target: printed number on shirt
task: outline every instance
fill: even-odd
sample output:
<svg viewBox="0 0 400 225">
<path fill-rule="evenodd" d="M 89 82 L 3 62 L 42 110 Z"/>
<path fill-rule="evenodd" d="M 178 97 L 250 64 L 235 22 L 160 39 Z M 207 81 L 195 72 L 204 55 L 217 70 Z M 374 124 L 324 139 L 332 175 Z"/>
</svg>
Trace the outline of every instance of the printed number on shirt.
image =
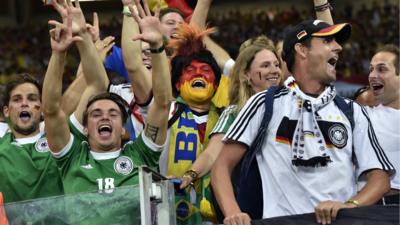
<svg viewBox="0 0 400 225">
<path fill-rule="evenodd" d="M 101 194 L 104 190 L 105 193 L 112 193 L 115 186 L 114 185 L 114 178 L 99 178 L 98 180 L 97 178 L 98 185 L 98 189 Z"/>
</svg>

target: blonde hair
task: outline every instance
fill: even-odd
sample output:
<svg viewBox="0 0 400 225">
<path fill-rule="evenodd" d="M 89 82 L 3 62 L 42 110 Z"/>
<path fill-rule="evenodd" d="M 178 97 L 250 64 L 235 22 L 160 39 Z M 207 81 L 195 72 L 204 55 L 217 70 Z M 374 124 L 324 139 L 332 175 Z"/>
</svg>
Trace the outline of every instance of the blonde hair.
<svg viewBox="0 0 400 225">
<path fill-rule="evenodd" d="M 264 36 L 261 36 L 256 38 L 250 39 L 254 42 L 251 42 L 248 40 L 241 45 L 241 50 L 236 60 L 232 71 L 230 75 L 230 82 L 229 97 L 231 105 L 237 105 L 237 112 L 241 109 L 249 98 L 256 93 L 248 83 L 245 73 L 249 70 L 252 63 L 257 53 L 263 50 L 268 50 L 274 53 L 279 62 L 281 66 L 281 62 L 276 50 L 272 41 Z M 262 40 L 262 42 L 256 42 L 253 40 Z M 268 39 L 270 41 L 264 41 Z"/>
</svg>

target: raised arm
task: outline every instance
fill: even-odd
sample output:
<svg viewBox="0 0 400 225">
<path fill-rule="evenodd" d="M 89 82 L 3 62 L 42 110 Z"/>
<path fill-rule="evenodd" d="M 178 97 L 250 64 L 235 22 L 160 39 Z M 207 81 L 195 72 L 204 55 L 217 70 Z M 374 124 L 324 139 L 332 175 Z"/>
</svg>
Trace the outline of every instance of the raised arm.
<svg viewBox="0 0 400 225">
<path fill-rule="evenodd" d="M 130 16 L 124 14 L 123 19 L 122 34 L 121 41 L 123 60 L 128 73 L 129 80 L 131 81 L 132 89 L 135 96 L 135 101 L 138 103 L 143 103 L 147 102 L 151 96 L 151 71 L 144 66 L 142 59 L 142 49 L 140 40 L 133 41 L 131 38 L 140 33 L 138 23 Z M 132 0 L 123 0 L 124 7 L 130 5 Z M 136 10 L 136 5 L 131 9 Z"/>
<path fill-rule="evenodd" d="M 158 6 L 155 15 L 152 17 L 146 0 L 143 0 L 144 10 L 141 6 L 139 0 L 135 0 L 136 7 L 138 12 L 136 13 L 132 5 L 129 6 L 133 16 L 139 26 L 142 33 L 135 36 L 133 40 L 140 40 L 148 42 L 150 45 L 152 60 L 152 78 L 154 102 L 150 107 L 145 127 L 144 134 L 156 144 L 160 145 L 164 144 L 166 138 L 169 109 L 172 97 L 172 88 L 170 84 L 170 70 L 168 60 L 164 49 L 163 40 L 159 18 L 160 4 L 158 0 Z"/>
<path fill-rule="evenodd" d="M 50 31 L 50 38 L 52 53 L 45 76 L 43 87 L 43 99 L 42 99 L 44 111 L 45 124 L 46 124 L 45 128 L 49 146 L 52 152 L 59 152 L 68 142 L 70 137 L 69 133 L 69 129 L 67 121 L 67 116 L 61 108 L 62 77 L 64 72 L 64 66 L 67 50 L 71 44 L 75 41 L 81 40 L 81 37 L 72 37 L 72 16 L 65 11 L 62 11 L 63 24 L 52 20 L 48 23 L 57 27 Z"/>
<path fill-rule="evenodd" d="M 195 7 L 190 23 L 192 26 L 193 24 L 201 29 L 205 29 L 206 25 L 206 22 L 210 6 L 211 6 L 212 0 L 200 0 L 202 1 L 197 1 L 196 7 Z M 222 71 L 223 70 L 227 61 L 231 58 L 227 52 L 221 46 L 214 42 L 211 38 L 207 37 L 203 41 L 207 48 L 207 49 L 211 51 L 218 64 Z M 226 74 L 224 75 L 228 75 L 230 74 Z"/>
<path fill-rule="evenodd" d="M 75 6 L 68 0 L 68 7 L 73 17 L 73 33 L 79 35 L 82 39 L 82 41 L 77 43 L 77 45 L 81 59 L 82 69 L 87 86 L 84 90 L 78 105 L 74 113 L 75 116 L 80 123 L 82 123 L 83 113 L 86 108 L 86 104 L 91 97 L 95 95 L 106 91 L 108 86 L 109 82 L 106 72 L 101 59 L 93 42 L 92 37 L 86 26 L 86 22 L 78 0 L 75 1 Z"/>
<path fill-rule="evenodd" d="M 317 19 L 321 20 L 331 25 L 333 25 L 333 19 L 331 13 L 331 8 L 329 3 L 328 0 L 313 0 L 314 4 L 314 10 L 316 11 L 316 15 Z"/>
<path fill-rule="evenodd" d="M 61 107 L 67 115 L 71 115 L 76 109 L 82 95 L 82 90 L 85 90 L 86 86 L 87 86 L 81 63 L 80 62 L 78 69 L 75 80 L 69 85 L 67 89 L 64 93 L 62 97 L 62 102 Z M 95 45 L 103 63 L 107 54 L 114 45 L 114 36 L 108 36 L 102 40 L 98 39 L 95 43 Z"/>
<path fill-rule="evenodd" d="M 245 153 L 246 150 L 244 145 L 237 143 L 230 144 L 224 144 L 223 148 L 214 165 L 212 169 L 211 178 L 211 182 L 215 196 L 220 207 L 225 217 L 224 224 L 236 224 L 234 221 L 240 221 L 242 222 L 237 224 L 250 225 L 250 218 L 248 214 L 244 213 L 240 210 L 239 206 L 235 198 L 231 180 L 231 176 L 232 172 L 235 167 L 239 162 Z"/>
</svg>

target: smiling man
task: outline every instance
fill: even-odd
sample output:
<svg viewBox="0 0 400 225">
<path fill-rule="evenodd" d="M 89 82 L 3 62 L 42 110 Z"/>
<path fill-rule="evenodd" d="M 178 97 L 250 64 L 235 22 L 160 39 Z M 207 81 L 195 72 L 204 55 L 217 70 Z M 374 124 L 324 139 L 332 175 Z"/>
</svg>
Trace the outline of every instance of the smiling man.
<svg viewBox="0 0 400 225">
<path fill-rule="evenodd" d="M 366 111 L 364 111 L 369 117 L 376 133 L 379 142 L 382 146 L 383 149 L 393 163 L 397 171 L 400 170 L 400 161 L 399 157 L 400 147 L 400 89 L 399 62 L 399 48 L 393 45 L 385 45 L 377 51 L 377 52 L 372 58 L 370 64 L 369 83 L 373 94 L 378 104 L 376 107 L 366 107 Z M 396 175 L 391 178 L 391 189 L 379 203 L 384 205 L 387 204 L 399 204 L 400 174 L 396 172 Z"/>
<path fill-rule="evenodd" d="M 246 180 L 261 185 L 262 192 L 258 196 L 264 200 L 252 209 L 261 210 L 256 214 L 250 211 L 242 211 L 234 197 L 230 179 L 232 170 L 258 138 L 259 129 L 266 114 L 265 98 L 267 91 L 260 92 L 248 100 L 224 138 L 225 145 L 213 168 L 212 175 L 212 185 L 219 204 L 225 216 L 224 224 L 249 225 L 251 219 L 249 215 L 267 218 L 315 212 L 317 222 L 323 224 L 331 224 L 340 209 L 375 204 L 389 189 L 389 173 L 393 173 L 394 168 L 377 142 L 368 118 L 364 116 L 359 105 L 346 102 L 338 97 L 332 82 L 336 80 L 336 64 L 342 49 L 341 44 L 350 37 L 351 29 L 349 24 L 330 25 L 320 20 L 308 20 L 289 29 L 284 40 L 283 57 L 292 75 L 285 82 L 285 87 L 274 95 L 273 113 L 266 129 L 264 142 L 255 143 L 260 147 L 254 156 L 260 176 L 260 180 Z M 358 193 L 356 184 L 357 180 L 367 180 L 366 184 Z M 355 107 L 352 115 L 345 114 L 345 105 Z M 239 190 L 250 192 L 255 190 Z"/>
<path fill-rule="evenodd" d="M 202 39 L 209 31 L 200 31 L 193 27 L 187 24 L 183 24 L 178 28 L 176 39 L 171 40 L 170 46 L 175 50 L 171 60 L 171 72 L 172 76 L 171 83 L 174 95 L 176 100 L 172 108 L 169 123 L 169 134 L 165 148 L 160 159 L 160 169 L 162 174 L 175 177 L 182 177 L 184 173 L 190 170 L 191 166 L 200 154 L 206 147 L 208 143 L 208 136 L 218 119 L 219 115 L 219 111 L 211 101 L 216 92 L 221 76 L 221 71 L 211 52 L 207 50 L 203 44 Z M 198 179 L 195 183 L 194 187 L 187 188 L 185 194 L 181 192 L 176 194 L 178 224 L 200 224 L 203 220 L 199 209 L 200 207 L 202 179 Z M 208 183 L 203 187 L 208 190 Z M 188 194 L 192 192 L 192 199 Z"/>
<path fill-rule="evenodd" d="M 44 133 L 40 131 L 41 105 L 41 87 L 37 81 L 32 76 L 25 74 L 17 75 L 17 79 L 8 83 L 6 87 L 4 99 L 5 104 L 3 111 L 9 126 L 11 132 L 7 132 L 0 140 L 0 192 L 2 192 L 4 197 L 4 202 L 12 202 L 62 194 L 63 190 L 60 176 L 55 162 L 51 156 Z"/>
</svg>

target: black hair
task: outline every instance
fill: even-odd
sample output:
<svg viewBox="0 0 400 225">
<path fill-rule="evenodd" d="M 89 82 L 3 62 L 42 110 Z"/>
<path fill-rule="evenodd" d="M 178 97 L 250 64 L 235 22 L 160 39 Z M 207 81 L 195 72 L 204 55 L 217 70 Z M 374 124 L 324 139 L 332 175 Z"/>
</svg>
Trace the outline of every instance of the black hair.
<svg viewBox="0 0 400 225">
<path fill-rule="evenodd" d="M 193 60 L 196 60 L 207 64 L 210 65 L 214 72 L 216 79 L 216 83 L 218 87 L 221 76 L 221 70 L 218 65 L 211 52 L 207 50 L 203 50 L 188 56 L 178 55 L 174 57 L 171 61 L 171 72 L 172 80 L 171 78 L 172 89 L 174 97 L 176 97 L 179 95 L 179 91 L 176 88 L 176 83 L 178 83 L 182 74 L 183 69 L 190 65 Z"/>
<path fill-rule="evenodd" d="M 106 92 L 97 95 L 91 98 L 88 102 L 85 110 L 83 116 L 83 126 L 87 126 L 88 118 L 88 111 L 87 111 L 90 106 L 97 101 L 102 100 L 110 100 L 117 104 L 121 112 L 122 119 L 122 123 L 124 124 L 128 118 L 129 114 L 129 106 L 127 102 L 120 96 L 114 93 Z"/>
<path fill-rule="evenodd" d="M 42 88 L 41 85 L 38 80 L 31 75 L 26 73 L 22 73 L 24 74 L 20 74 L 16 75 L 16 79 L 13 80 L 7 83 L 5 87 L 5 91 L 3 99 L 3 102 L 4 106 L 8 106 L 11 96 L 11 92 L 18 86 L 26 83 L 30 83 L 32 84 L 38 89 L 39 93 L 39 97 L 41 97 Z"/>
<path fill-rule="evenodd" d="M 396 75 L 399 75 L 399 55 L 400 57 L 399 49 L 400 48 L 395 45 L 391 44 L 388 44 L 381 47 L 377 50 L 376 54 L 380 52 L 387 52 L 391 53 L 395 55 L 395 58 L 393 63 L 395 68 L 395 71 Z"/>
<path fill-rule="evenodd" d="M 176 13 L 180 15 L 183 19 L 185 18 L 182 12 L 183 11 L 178 10 L 180 9 L 175 8 L 171 8 L 167 7 L 169 8 L 164 8 L 160 10 L 159 18 L 160 20 L 161 21 L 163 17 L 167 14 L 172 13 Z"/>
<path fill-rule="evenodd" d="M 364 86 L 356 90 L 351 99 L 355 101 L 359 96 L 370 89 L 370 87 L 368 86 Z"/>
<path fill-rule="evenodd" d="M 288 71 L 292 73 L 293 72 L 293 68 L 295 60 L 295 44 L 291 50 L 285 54 L 283 50 L 281 54 L 282 59 L 286 62 L 288 70 Z M 297 42 L 309 48 L 311 45 L 311 43 L 312 37 L 308 38 L 307 38 L 300 42 Z"/>
</svg>

